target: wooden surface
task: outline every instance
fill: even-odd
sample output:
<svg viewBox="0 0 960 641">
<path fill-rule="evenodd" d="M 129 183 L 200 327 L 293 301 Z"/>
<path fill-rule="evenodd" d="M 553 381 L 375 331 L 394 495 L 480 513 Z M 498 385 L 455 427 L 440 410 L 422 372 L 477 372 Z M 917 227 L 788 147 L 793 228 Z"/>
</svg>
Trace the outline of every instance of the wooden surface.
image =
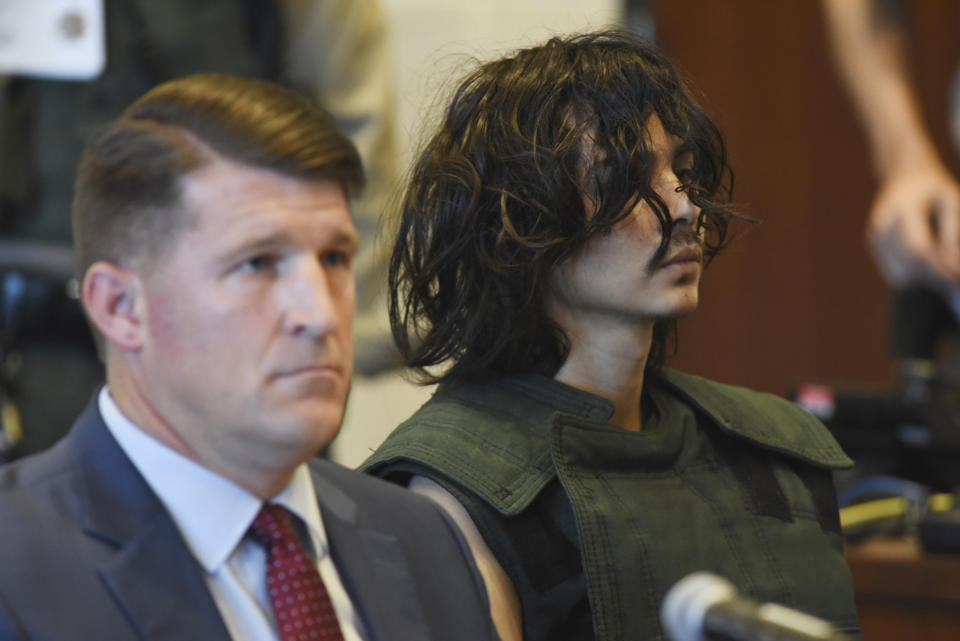
<svg viewBox="0 0 960 641">
<path fill-rule="evenodd" d="M 955 641 L 960 638 L 960 556 L 924 554 L 916 539 L 874 539 L 848 548 L 845 553 L 853 578 L 861 627 L 865 641 Z"/>
<path fill-rule="evenodd" d="M 672 363 L 682 370 L 785 395 L 797 382 L 814 380 L 838 384 L 892 386 L 895 371 L 886 346 L 888 293 L 864 247 L 864 226 L 874 187 L 864 138 L 832 66 L 818 1 L 808 0 L 723 0 L 662 0 L 653 2 L 659 44 L 703 95 L 702 102 L 724 131 L 736 177 L 735 198 L 745 213 L 761 220 L 706 271 L 699 311 L 680 323 L 679 353 Z M 910 28 L 917 34 L 914 61 L 930 123 L 949 162 L 957 169 L 957 158 L 947 139 L 947 93 L 950 76 L 960 58 L 958 2 L 910 3 Z"/>
</svg>

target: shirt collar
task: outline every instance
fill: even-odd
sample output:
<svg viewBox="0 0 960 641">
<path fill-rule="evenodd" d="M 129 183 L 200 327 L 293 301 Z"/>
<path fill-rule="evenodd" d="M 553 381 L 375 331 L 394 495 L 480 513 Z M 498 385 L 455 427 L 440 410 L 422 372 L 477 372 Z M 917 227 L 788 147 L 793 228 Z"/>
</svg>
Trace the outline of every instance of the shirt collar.
<svg viewBox="0 0 960 641">
<path fill-rule="evenodd" d="M 194 556 L 207 572 L 213 573 L 221 567 L 243 538 L 264 501 L 243 488 L 175 451 L 146 433 L 127 418 L 119 409 L 105 386 L 98 395 L 98 407 L 108 429 L 165 507 Z M 308 467 L 305 463 L 297 467 L 290 483 L 270 501 L 282 505 L 302 519 L 308 528 L 319 560 L 327 553 L 326 536 Z"/>
</svg>

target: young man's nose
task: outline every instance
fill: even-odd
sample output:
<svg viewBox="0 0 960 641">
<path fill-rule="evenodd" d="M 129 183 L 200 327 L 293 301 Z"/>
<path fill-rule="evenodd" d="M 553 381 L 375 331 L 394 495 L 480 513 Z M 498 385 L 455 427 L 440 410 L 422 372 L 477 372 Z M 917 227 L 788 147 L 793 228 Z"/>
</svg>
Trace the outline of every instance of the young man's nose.
<svg viewBox="0 0 960 641">
<path fill-rule="evenodd" d="M 677 188 L 672 195 L 670 205 L 670 210 L 674 221 L 683 222 L 691 225 L 695 223 L 700 213 L 700 208 L 693 204 L 686 189 Z"/>
</svg>

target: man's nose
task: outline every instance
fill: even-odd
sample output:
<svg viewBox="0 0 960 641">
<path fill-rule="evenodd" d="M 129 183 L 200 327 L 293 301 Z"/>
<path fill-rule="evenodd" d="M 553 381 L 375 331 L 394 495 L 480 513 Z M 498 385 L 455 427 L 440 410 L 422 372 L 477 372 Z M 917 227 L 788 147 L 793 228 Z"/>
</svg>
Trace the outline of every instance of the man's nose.
<svg viewBox="0 0 960 641">
<path fill-rule="evenodd" d="M 298 267 L 291 276 L 290 282 L 284 293 L 285 300 L 284 327 L 289 334 L 322 337 L 334 331 L 342 320 L 338 318 L 334 292 L 330 277 L 319 260 L 308 260 Z"/>
</svg>

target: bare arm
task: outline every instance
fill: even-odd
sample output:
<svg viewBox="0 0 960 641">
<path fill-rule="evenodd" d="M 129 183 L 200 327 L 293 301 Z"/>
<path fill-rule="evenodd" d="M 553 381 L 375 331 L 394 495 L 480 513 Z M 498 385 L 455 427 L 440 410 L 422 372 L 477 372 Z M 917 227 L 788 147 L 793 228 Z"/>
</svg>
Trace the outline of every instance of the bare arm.
<svg viewBox="0 0 960 641">
<path fill-rule="evenodd" d="M 409 487 L 412 491 L 428 497 L 440 506 L 459 527 L 470 548 L 487 590 L 492 618 L 502 641 L 522 641 L 522 622 L 519 600 L 513 585 L 509 578 L 489 549 L 463 505 L 451 494 L 435 482 L 424 477 L 417 476 L 412 479 Z"/>
<path fill-rule="evenodd" d="M 866 131 L 880 188 L 873 205 L 867 227 L 867 233 L 878 267 L 893 286 L 919 281 L 953 285 L 960 283 L 960 187 L 943 164 L 925 128 L 915 92 L 908 76 L 904 53 L 903 34 L 894 20 L 885 19 L 876 9 L 873 0 L 822 0 L 836 63 Z"/>
</svg>

